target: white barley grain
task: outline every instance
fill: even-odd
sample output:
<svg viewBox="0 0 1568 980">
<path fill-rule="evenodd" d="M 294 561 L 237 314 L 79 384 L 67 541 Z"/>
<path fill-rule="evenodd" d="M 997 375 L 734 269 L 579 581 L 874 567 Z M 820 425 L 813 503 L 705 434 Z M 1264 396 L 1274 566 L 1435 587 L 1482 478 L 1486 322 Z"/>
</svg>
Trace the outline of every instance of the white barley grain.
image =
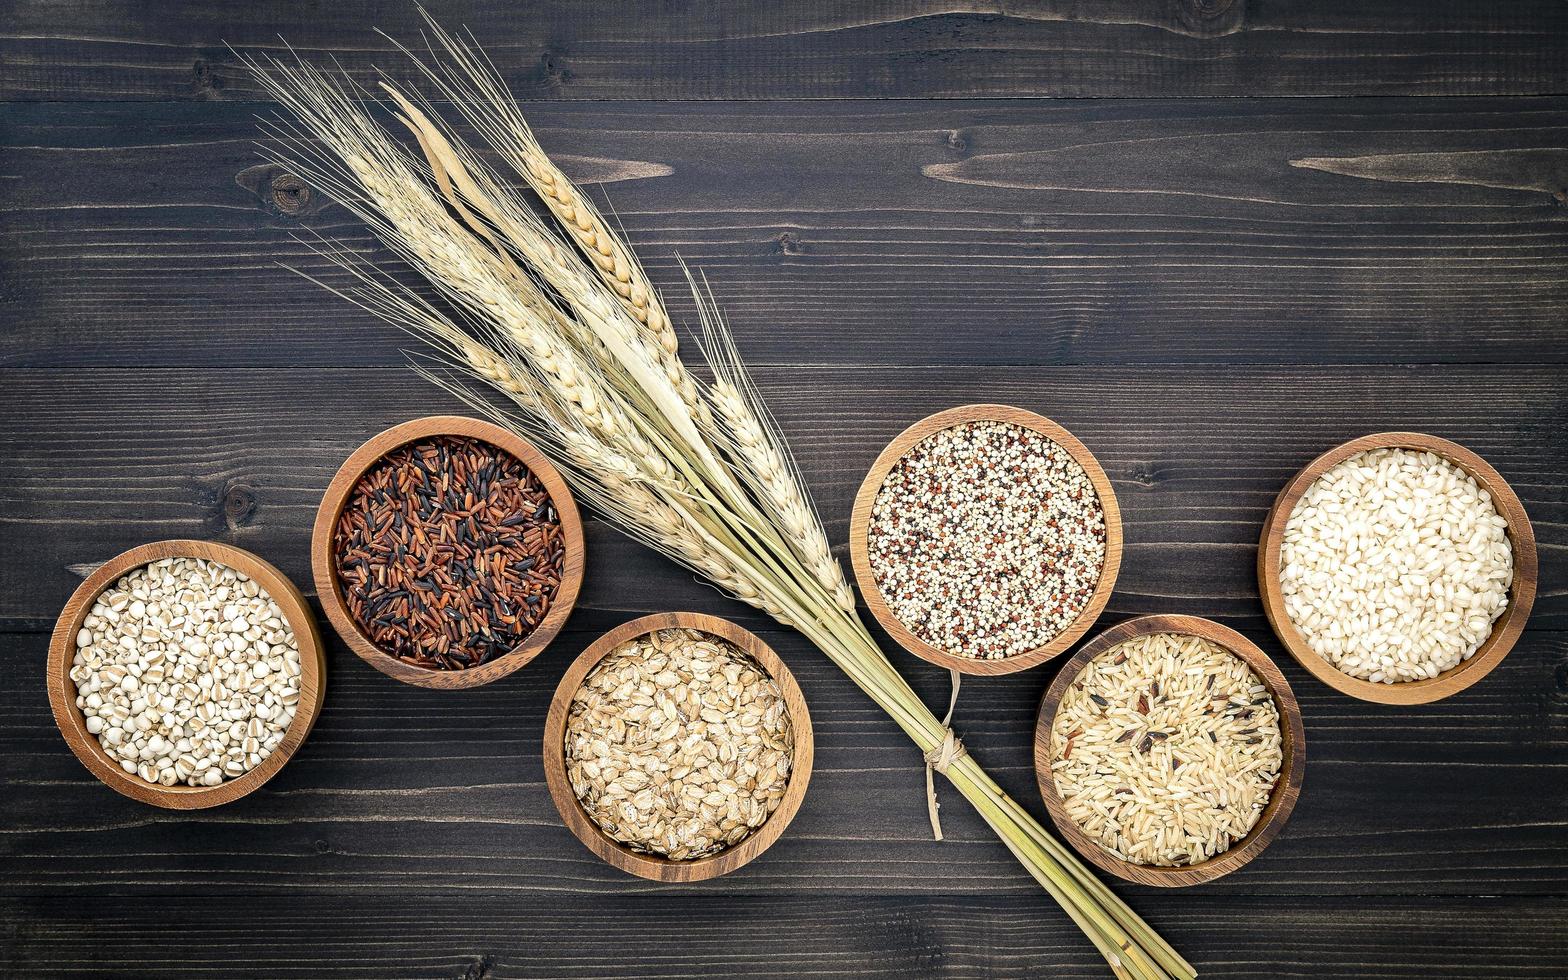
<svg viewBox="0 0 1568 980">
<path fill-rule="evenodd" d="M 1486 490 L 1459 467 L 1433 453 L 1394 448 L 1366 451 L 1337 464 L 1314 481 L 1291 512 L 1281 543 L 1280 582 L 1285 612 L 1312 649 L 1338 670 L 1366 681 L 1393 683 L 1432 678 L 1470 658 L 1491 633 L 1493 623 L 1507 607 L 1514 562 L 1505 519 L 1497 512 Z"/>
</svg>

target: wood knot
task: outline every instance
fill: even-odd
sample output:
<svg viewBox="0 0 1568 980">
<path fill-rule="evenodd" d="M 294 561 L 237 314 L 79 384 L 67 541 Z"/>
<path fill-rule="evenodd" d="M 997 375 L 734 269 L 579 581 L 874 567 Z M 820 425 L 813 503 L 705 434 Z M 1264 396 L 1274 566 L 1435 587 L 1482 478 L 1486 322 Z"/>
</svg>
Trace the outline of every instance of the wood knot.
<svg viewBox="0 0 1568 980">
<path fill-rule="evenodd" d="M 465 967 L 462 973 L 458 975 L 458 980 L 492 980 L 494 973 L 495 959 L 491 956 L 486 954 L 477 957 Z"/>
<path fill-rule="evenodd" d="M 213 99 L 225 88 L 226 80 L 218 73 L 213 64 L 204 58 L 197 58 L 193 64 L 192 75 L 192 84 L 197 93 Z"/>
<path fill-rule="evenodd" d="M 775 254 L 790 256 L 803 254 L 805 250 L 803 245 L 792 232 L 784 232 L 779 235 L 775 241 L 773 250 Z"/>
<path fill-rule="evenodd" d="M 287 172 L 280 172 L 271 180 L 271 190 L 274 202 L 280 211 L 287 214 L 298 214 L 308 206 L 313 195 L 311 189 L 299 178 Z"/>
<path fill-rule="evenodd" d="M 1130 481 L 1140 486 L 1147 487 L 1154 487 L 1160 478 L 1157 467 L 1151 463 L 1137 464 L 1129 475 Z"/>
<path fill-rule="evenodd" d="M 1245 17 L 1245 0 L 1180 0 L 1177 4 L 1177 16 L 1184 31 L 1194 37 L 1210 38 L 1222 36 L 1240 31 Z"/>
<path fill-rule="evenodd" d="M 227 486 L 221 498 L 221 506 L 224 523 L 231 531 L 252 524 L 259 505 L 254 492 L 248 487 L 242 484 L 235 483 Z"/>
<path fill-rule="evenodd" d="M 320 211 L 326 205 L 326 198 L 316 192 L 299 177 L 273 164 L 260 164 L 247 168 L 236 175 L 236 183 L 253 193 L 267 212 L 288 217 L 299 217 Z"/>
<path fill-rule="evenodd" d="M 547 49 L 541 54 L 539 65 L 539 75 L 541 84 L 545 87 L 551 89 L 558 89 L 570 83 L 573 79 L 573 72 L 564 65 L 564 53 Z"/>
<path fill-rule="evenodd" d="M 948 131 L 945 142 L 948 148 L 954 151 L 962 153 L 969 149 L 969 140 L 964 131 L 956 129 Z"/>
</svg>

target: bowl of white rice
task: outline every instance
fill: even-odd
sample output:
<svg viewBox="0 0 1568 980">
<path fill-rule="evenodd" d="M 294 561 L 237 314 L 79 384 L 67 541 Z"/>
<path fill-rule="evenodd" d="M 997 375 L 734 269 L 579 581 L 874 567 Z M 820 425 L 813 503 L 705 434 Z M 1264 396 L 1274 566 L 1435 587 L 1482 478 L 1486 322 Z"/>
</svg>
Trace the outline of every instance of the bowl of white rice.
<svg viewBox="0 0 1568 980">
<path fill-rule="evenodd" d="M 1040 791 L 1059 833 L 1085 858 L 1106 871 L 1132 882 L 1167 887 L 1200 884 L 1234 871 L 1256 858 L 1281 831 L 1301 791 L 1305 759 L 1304 732 L 1299 707 L 1286 679 L 1262 651 L 1242 635 L 1218 623 L 1192 616 L 1159 615 L 1133 618 L 1099 634 L 1066 663 L 1043 698 L 1036 730 L 1035 763 Z"/>
<path fill-rule="evenodd" d="M 1536 545 L 1530 522 L 1519 499 L 1500 474 L 1476 454 L 1448 440 L 1418 433 L 1392 432 L 1364 436 L 1336 447 L 1305 466 L 1281 491 L 1265 525 L 1257 559 L 1260 589 L 1268 618 L 1284 646 L 1314 676 L 1340 691 L 1367 701 L 1395 704 L 1429 703 L 1470 687 L 1496 667 L 1518 639 L 1533 604 L 1537 573 Z"/>
</svg>

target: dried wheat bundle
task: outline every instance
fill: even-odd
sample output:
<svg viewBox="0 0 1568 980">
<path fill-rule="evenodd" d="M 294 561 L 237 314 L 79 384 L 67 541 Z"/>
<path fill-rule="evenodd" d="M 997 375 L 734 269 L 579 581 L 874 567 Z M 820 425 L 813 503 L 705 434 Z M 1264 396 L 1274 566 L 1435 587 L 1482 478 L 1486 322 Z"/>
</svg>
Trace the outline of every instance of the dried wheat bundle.
<svg viewBox="0 0 1568 980">
<path fill-rule="evenodd" d="M 535 193 L 556 221 L 552 228 L 505 177 L 459 137 L 424 97 L 385 82 L 379 86 L 419 151 L 393 136 L 365 107 L 371 96 L 305 63 L 247 62 L 291 118 L 268 121 L 270 157 L 344 204 L 435 288 L 434 302 L 326 241 L 316 247 L 352 273 L 352 285 L 336 291 L 432 345 L 440 360 L 420 360 L 417 369 L 555 454 L 577 493 L 626 532 L 808 637 L 900 726 L 1085 932 L 1120 977 L 1193 977 L 1192 968 L 988 777 L 886 659 L 855 612 L 854 598 L 795 465 L 748 375 L 707 290 L 687 273 L 699 310 L 711 383 L 689 372 L 668 313 L 644 271 L 597 210 L 545 155 L 499 77 L 471 39 L 456 38 L 431 21 L 431 48 L 424 58 L 405 51 L 423 71 L 433 96 L 450 105 L 498 160 Z"/>
</svg>

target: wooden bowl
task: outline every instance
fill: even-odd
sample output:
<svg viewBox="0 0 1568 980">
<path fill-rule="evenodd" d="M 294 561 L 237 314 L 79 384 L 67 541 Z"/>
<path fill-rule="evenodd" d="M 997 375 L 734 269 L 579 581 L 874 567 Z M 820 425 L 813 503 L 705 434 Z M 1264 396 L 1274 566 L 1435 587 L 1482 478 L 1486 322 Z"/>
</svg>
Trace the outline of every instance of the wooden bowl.
<svg viewBox="0 0 1568 980">
<path fill-rule="evenodd" d="M 185 810 L 217 806 L 245 796 L 272 778 L 301 746 L 317 719 L 323 700 L 326 670 L 321 640 L 313 615 L 299 590 L 275 567 L 247 551 L 224 544 L 193 540 L 166 540 L 136 547 L 113 557 L 90 575 L 73 593 L 56 623 L 49 647 L 47 689 L 54 718 L 69 748 L 95 777 L 121 794 L 160 807 Z M 103 749 L 97 737 L 86 730 L 84 713 L 76 706 L 76 687 L 69 675 L 76 650 L 75 639 L 97 598 L 129 571 L 166 558 L 191 558 L 215 561 L 251 577 L 278 604 L 297 640 L 301 657 L 300 696 L 293 719 L 277 747 L 253 770 L 215 786 L 159 785 L 124 772 L 119 763 Z"/>
<path fill-rule="evenodd" d="M 1383 704 L 1420 704 L 1436 701 L 1466 689 L 1486 676 L 1510 651 L 1521 634 L 1535 599 L 1538 571 L 1537 549 L 1532 527 L 1521 502 L 1503 477 L 1478 455 L 1446 439 L 1413 432 L 1383 432 L 1351 440 L 1323 453 L 1295 475 L 1278 495 L 1264 525 L 1257 560 L 1259 586 L 1267 617 L 1282 644 L 1306 670 L 1333 688 L 1360 699 Z M 1349 676 L 1314 651 L 1286 613 L 1280 579 L 1280 554 L 1285 528 L 1295 506 L 1313 482 L 1327 470 L 1362 451 L 1392 447 L 1432 452 L 1462 469 L 1490 494 L 1496 510 L 1507 522 L 1506 532 L 1513 548 L 1514 574 L 1508 605 L 1493 625 L 1490 635 L 1470 658 L 1430 679 L 1380 684 Z"/>
<path fill-rule="evenodd" d="M 906 650 L 927 661 L 968 675 L 1003 675 L 1034 667 L 1063 653 L 1082 637 L 1102 612 L 1112 592 L 1119 569 L 1123 546 L 1121 515 L 1112 485 L 1093 454 L 1072 434 L 1052 420 L 1026 410 L 999 404 L 970 404 L 933 414 L 911 425 L 889 443 L 874 462 L 855 498 L 850 527 L 850 549 L 852 566 L 864 600 L 877 621 Z M 986 659 L 964 656 L 938 648 L 915 635 L 893 613 L 879 589 L 869 561 L 868 530 L 874 500 L 891 470 L 916 444 L 935 433 L 969 423 L 984 421 L 1009 423 L 1035 431 L 1062 446 L 1085 469 L 1102 505 L 1106 526 L 1105 557 L 1099 580 L 1086 606 L 1065 630 L 1040 647 L 1006 658 Z"/>
<path fill-rule="evenodd" d="M 1242 867 L 1262 852 L 1281 830 L 1300 795 L 1305 767 L 1305 739 L 1300 707 L 1286 679 L 1270 658 L 1243 635 L 1218 623 L 1198 617 L 1182 615 L 1150 615 L 1127 620 L 1103 632 L 1086 644 L 1064 665 L 1042 699 L 1035 735 L 1035 768 L 1040 791 L 1057 830 L 1084 857 L 1105 871 L 1131 882 L 1162 887 L 1179 887 L 1209 882 Z M 1170 633 L 1203 637 L 1243 659 L 1268 689 L 1280 712 L 1283 758 L 1281 771 L 1266 808 L 1247 835 L 1227 850 L 1203 862 L 1184 867 L 1164 867 L 1131 863 L 1115 857 L 1082 831 L 1068 813 L 1052 774 L 1051 734 L 1054 717 L 1064 695 L 1086 665 L 1098 655 L 1134 637 L 1156 633 Z"/>
<path fill-rule="evenodd" d="M 535 658 L 560 631 L 575 604 L 584 574 L 585 550 L 581 519 L 568 486 L 549 460 L 530 444 L 502 427 L 481 420 L 457 416 L 430 416 L 396 425 L 370 438 L 344 461 L 325 491 L 314 526 L 311 545 L 313 575 L 319 599 L 330 623 L 357 655 L 372 666 L 399 681 L 428 688 L 455 689 L 481 686 L 509 675 Z M 407 444 L 438 436 L 469 437 L 492 445 L 516 457 L 539 478 L 551 497 L 561 525 L 565 549 L 560 585 L 553 605 L 535 630 L 514 649 L 477 667 L 459 670 L 434 670 L 407 663 L 381 649 L 364 634 L 346 607 L 336 569 L 333 534 L 347 500 L 363 475 L 390 451 Z"/>
<path fill-rule="evenodd" d="M 794 677 L 776 653 L 756 635 L 724 619 L 696 613 L 675 612 L 649 615 L 633 620 L 601 636 L 577 658 L 555 691 L 545 724 L 543 759 L 548 790 L 565 824 L 593 853 L 619 869 L 650 880 L 672 883 L 701 881 L 734 871 L 766 851 L 782 834 L 798 810 L 807 789 L 813 765 L 814 735 L 806 704 Z M 564 741 L 571 703 L 589 672 L 622 643 L 654 631 L 670 628 L 688 628 L 717 636 L 754 658 L 779 685 L 790 717 L 794 740 L 792 769 L 786 791 L 777 809 L 748 837 L 722 852 L 694 860 L 673 860 L 634 851 L 604 833 L 589 816 L 570 785 L 566 766 Z"/>
</svg>

